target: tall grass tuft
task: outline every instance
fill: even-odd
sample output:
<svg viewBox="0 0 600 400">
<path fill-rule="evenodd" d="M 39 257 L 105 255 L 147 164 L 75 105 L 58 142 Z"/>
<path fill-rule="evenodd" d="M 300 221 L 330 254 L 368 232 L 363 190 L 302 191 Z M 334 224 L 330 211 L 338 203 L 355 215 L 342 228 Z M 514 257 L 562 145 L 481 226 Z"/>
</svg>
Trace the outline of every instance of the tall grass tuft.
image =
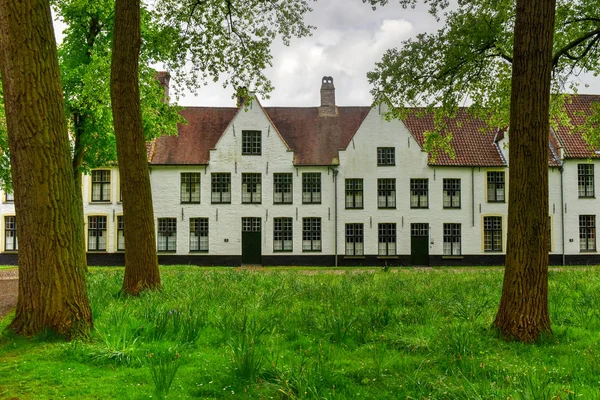
<svg viewBox="0 0 600 400">
<path fill-rule="evenodd" d="M 164 398 L 167 396 L 180 365 L 180 353 L 175 349 L 169 348 L 167 349 L 162 349 L 148 354 L 146 360 L 155 388 L 154 394 L 159 398 Z"/>
</svg>

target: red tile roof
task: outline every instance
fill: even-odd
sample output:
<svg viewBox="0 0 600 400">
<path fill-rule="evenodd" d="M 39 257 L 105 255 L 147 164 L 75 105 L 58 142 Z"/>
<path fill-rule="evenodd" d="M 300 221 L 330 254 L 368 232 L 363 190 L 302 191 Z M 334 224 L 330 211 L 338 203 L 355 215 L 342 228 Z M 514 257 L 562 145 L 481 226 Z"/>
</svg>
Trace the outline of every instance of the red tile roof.
<svg viewBox="0 0 600 400">
<path fill-rule="evenodd" d="M 560 124 L 555 130 L 559 145 L 564 149 L 564 158 L 584 158 L 599 157 L 587 143 L 577 130 L 565 125 Z M 592 112 L 592 104 L 600 102 L 600 95 L 578 95 L 570 96 L 567 100 L 565 106 L 567 113 L 571 120 L 571 125 L 578 126 L 584 124 L 586 116 L 589 116 Z"/>
</svg>

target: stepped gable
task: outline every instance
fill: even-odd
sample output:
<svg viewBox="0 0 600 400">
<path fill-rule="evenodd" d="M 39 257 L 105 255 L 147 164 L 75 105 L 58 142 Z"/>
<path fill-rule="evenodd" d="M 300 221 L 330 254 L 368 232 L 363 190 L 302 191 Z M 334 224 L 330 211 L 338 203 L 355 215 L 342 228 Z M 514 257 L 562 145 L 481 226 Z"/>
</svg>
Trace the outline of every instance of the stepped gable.
<svg viewBox="0 0 600 400">
<path fill-rule="evenodd" d="M 339 161 L 339 149 L 345 149 L 369 111 L 371 107 L 336 107 L 336 115 L 323 115 L 317 107 L 306 108 L 290 107 L 265 107 L 266 112 L 273 123 L 294 154 L 294 165 L 337 165 Z"/>
<path fill-rule="evenodd" d="M 457 111 L 456 118 L 448 119 L 448 131 L 452 132 L 453 136 L 451 143 L 455 153 L 454 159 L 442 151 L 439 151 L 434 163 L 429 155 L 429 164 L 435 166 L 466 166 L 499 167 L 506 166 L 494 139 L 499 129 L 489 127 L 485 122 L 470 115 L 466 109 L 462 108 Z M 422 148 L 424 140 L 424 133 L 434 129 L 433 113 L 428 113 L 421 117 L 417 115 L 424 109 L 414 108 L 409 110 L 409 114 L 403 121 L 405 125 L 412 134 Z"/>
<path fill-rule="evenodd" d="M 555 131 L 559 142 L 564 152 L 564 158 L 599 158 L 600 154 L 595 153 L 595 149 L 591 149 L 580 133 L 576 129 L 563 125 L 559 123 Z M 600 103 L 600 95 L 580 95 L 570 96 L 566 101 L 565 105 L 567 113 L 571 120 L 571 124 L 575 127 L 583 125 L 587 117 L 592 114 L 592 103 Z"/>
<path fill-rule="evenodd" d="M 238 108 L 213 107 L 186 107 L 180 112 L 188 124 L 178 124 L 178 136 L 163 136 L 155 140 L 151 153 L 150 163 L 166 165 L 205 165 L 209 163 L 209 151 L 215 148 L 216 144 L 238 111 Z"/>
</svg>

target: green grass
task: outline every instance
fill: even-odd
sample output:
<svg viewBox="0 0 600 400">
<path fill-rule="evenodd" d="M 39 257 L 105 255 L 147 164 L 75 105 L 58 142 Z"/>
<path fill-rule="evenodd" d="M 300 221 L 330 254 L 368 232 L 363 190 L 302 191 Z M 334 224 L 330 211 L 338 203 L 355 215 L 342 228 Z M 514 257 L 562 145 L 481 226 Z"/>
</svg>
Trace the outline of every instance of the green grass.
<svg viewBox="0 0 600 400">
<path fill-rule="evenodd" d="M 550 310 L 555 334 L 532 345 L 504 342 L 491 327 L 501 292 L 502 270 L 497 268 L 453 270 L 438 269 L 428 270 L 402 269 L 396 273 L 359 269 L 334 274 L 329 270 L 267 269 L 268 273 L 230 269 L 205 269 L 193 267 L 162 267 L 163 293 L 147 293 L 138 298 L 119 298 L 123 268 L 91 268 L 88 281 L 95 325 L 91 341 L 67 343 L 47 335 L 32 339 L 19 338 L 4 330 L 11 317 L 0 321 L 0 398 L 37 399 L 75 398 L 80 399 L 210 398 L 341 399 L 349 398 L 452 399 L 598 399 L 600 377 L 600 268 L 550 271 Z"/>
</svg>

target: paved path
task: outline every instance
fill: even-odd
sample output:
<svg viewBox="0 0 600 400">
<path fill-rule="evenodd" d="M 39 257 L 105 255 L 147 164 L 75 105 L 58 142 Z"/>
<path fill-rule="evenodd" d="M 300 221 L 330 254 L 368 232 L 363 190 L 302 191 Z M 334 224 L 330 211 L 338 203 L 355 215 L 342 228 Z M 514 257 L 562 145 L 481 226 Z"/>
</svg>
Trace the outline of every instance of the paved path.
<svg viewBox="0 0 600 400">
<path fill-rule="evenodd" d="M 12 310 L 16 306 L 18 289 L 18 269 L 14 268 L 15 269 L 6 269 L 0 270 L 0 319 Z"/>
</svg>

